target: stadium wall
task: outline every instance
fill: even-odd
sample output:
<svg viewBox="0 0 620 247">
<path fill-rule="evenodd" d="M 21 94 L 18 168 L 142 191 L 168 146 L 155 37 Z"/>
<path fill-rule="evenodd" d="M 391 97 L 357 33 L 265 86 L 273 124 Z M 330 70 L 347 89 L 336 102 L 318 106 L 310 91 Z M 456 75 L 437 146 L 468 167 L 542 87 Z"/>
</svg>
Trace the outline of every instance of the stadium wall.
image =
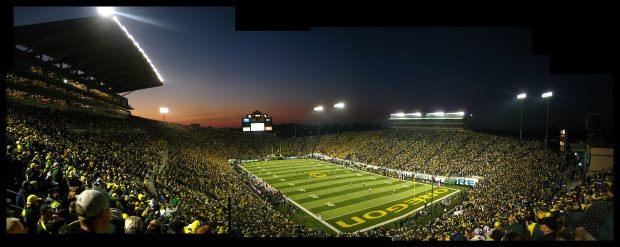
<svg viewBox="0 0 620 247">
<path fill-rule="evenodd" d="M 590 148 L 590 164 L 588 168 L 588 172 L 598 172 L 604 170 L 609 170 L 613 168 L 613 148 Z"/>
</svg>

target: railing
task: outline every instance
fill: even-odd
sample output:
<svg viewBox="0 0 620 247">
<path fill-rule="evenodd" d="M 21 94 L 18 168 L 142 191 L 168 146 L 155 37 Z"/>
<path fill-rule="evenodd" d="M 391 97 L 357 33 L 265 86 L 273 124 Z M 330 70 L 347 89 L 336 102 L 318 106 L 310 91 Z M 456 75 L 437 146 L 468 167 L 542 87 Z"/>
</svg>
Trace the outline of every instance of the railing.
<svg viewBox="0 0 620 247">
<path fill-rule="evenodd" d="M 25 209 L 16 205 L 12 204 L 13 203 L 11 200 L 11 203 L 8 203 L 8 201 L 6 206 L 11 208 L 16 209 L 20 212 Z M 25 197 L 25 196 L 17 192 L 13 191 L 9 189 L 6 189 L 6 192 L 9 194 L 13 194 L 15 196 L 20 195 Z"/>
<path fill-rule="evenodd" d="M 25 196 L 17 192 L 13 191 L 9 189 L 6 189 L 6 192 L 10 193 L 16 196 L 18 195 Z"/>
</svg>

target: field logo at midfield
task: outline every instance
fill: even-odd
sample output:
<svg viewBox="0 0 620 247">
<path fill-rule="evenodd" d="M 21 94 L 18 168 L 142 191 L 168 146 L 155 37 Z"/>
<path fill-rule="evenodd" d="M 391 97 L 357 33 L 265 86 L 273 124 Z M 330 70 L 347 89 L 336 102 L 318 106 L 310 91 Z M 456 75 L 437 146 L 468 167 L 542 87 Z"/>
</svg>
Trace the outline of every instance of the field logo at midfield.
<svg viewBox="0 0 620 247">
<path fill-rule="evenodd" d="M 321 172 L 311 172 L 309 173 L 310 177 L 325 177 L 326 175 L 325 173 Z"/>
<path fill-rule="evenodd" d="M 360 217 L 356 216 L 351 217 L 352 222 L 346 223 L 343 221 L 338 221 L 336 222 L 340 227 L 347 228 L 353 227 L 362 224 L 366 222 L 366 220 L 371 220 L 381 218 L 387 215 L 388 212 L 395 213 L 399 213 L 410 206 L 407 204 L 414 205 L 420 203 L 425 203 L 433 198 L 449 191 L 446 189 L 435 189 L 433 193 L 430 192 L 420 196 L 404 200 L 404 203 L 400 203 L 393 205 L 389 207 L 384 210 L 376 210 L 368 212 L 364 214 Z"/>
</svg>

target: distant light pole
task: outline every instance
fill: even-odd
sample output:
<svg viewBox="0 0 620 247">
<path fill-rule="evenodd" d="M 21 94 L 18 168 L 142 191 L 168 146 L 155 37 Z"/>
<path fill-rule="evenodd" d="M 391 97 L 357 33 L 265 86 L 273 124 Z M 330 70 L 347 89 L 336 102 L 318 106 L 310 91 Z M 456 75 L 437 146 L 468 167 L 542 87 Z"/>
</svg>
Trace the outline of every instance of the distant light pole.
<svg viewBox="0 0 620 247">
<path fill-rule="evenodd" d="M 164 122 L 166 122 L 165 117 L 165 113 L 168 113 L 169 111 L 170 110 L 166 107 L 160 107 L 160 113 L 162 114 Z"/>
<path fill-rule="evenodd" d="M 546 116 L 547 114 L 546 120 L 545 137 L 545 145 L 547 144 L 548 140 L 548 128 L 549 110 L 549 100 L 553 95 L 553 93 L 551 92 L 547 92 L 542 94 L 542 98 L 546 98 Z"/>
<path fill-rule="evenodd" d="M 334 104 L 334 108 L 339 109 L 344 109 L 345 105 L 343 102 L 339 102 L 341 103 Z M 337 123 L 337 132 L 339 135 L 339 124 L 341 123 Z"/>
<path fill-rule="evenodd" d="M 521 113 L 520 130 L 520 139 L 522 139 L 523 120 L 523 106 L 524 100 L 526 97 L 526 93 L 522 93 L 522 94 L 517 95 L 517 98 L 521 100 Z"/>
<path fill-rule="evenodd" d="M 322 112 L 324 110 L 323 106 L 316 106 L 318 107 L 314 107 L 314 111 L 317 112 Z M 317 135 L 318 137 L 320 132 L 319 128 L 320 124 L 320 120 L 319 118 L 319 123 L 317 125 Z"/>
</svg>

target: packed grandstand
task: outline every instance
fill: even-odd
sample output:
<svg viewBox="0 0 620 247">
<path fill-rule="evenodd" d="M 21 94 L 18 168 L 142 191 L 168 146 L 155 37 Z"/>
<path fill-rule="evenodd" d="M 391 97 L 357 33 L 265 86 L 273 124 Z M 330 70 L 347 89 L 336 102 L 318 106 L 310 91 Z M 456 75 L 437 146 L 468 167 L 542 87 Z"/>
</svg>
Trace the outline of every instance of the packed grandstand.
<svg viewBox="0 0 620 247">
<path fill-rule="evenodd" d="M 156 121 L 130 115 L 131 105 L 119 94 L 162 85 L 161 79 L 141 50 L 125 38 L 121 28 L 110 20 L 86 18 L 74 20 L 15 28 L 15 67 L 8 68 L 6 96 L 7 102 L 5 172 L 7 233 L 52 234 L 93 233 L 126 234 L 205 234 L 238 237 L 384 237 L 399 240 L 613 240 L 613 170 L 583 174 L 570 162 L 538 141 L 529 141 L 466 130 L 390 129 L 289 138 L 220 129 L 200 128 Z M 317 158 L 355 173 L 373 174 L 430 185 L 431 195 L 435 189 L 434 177 L 443 177 L 446 186 L 459 191 L 458 195 L 427 206 L 387 224 L 352 232 L 333 232 L 308 223 L 299 218 L 300 208 L 286 195 L 240 167 L 243 161 L 261 161 L 285 159 L 294 157 Z M 102 42 L 93 31 L 75 38 L 73 34 L 77 30 L 88 30 L 94 26 L 115 39 Z M 447 185 L 448 178 L 476 178 L 475 185 Z M 375 177 L 359 174 L 353 180 L 370 185 Z M 76 40 L 81 46 L 65 43 L 68 36 Z M 108 61 L 128 61 L 116 67 Z M 107 52 L 121 47 L 123 52 Z M 105 83 L 95 78 L 109 78 Z M 419 173 L 432 177 L 417 177 Z"/>
<path fill-rule="evenodd" d="M 460 214 L 447 213 L 422 225 L 414 224 L 421 214 L 415 214 L 394 225 L 355 233 L 342 233 L 337 236 L 384 236 L 395 240 L 516 239 L 543 239 L 542 222 L 549 217 L 555 220 L 554 237 L 569 240 L 584 238 L 610 239 L 609 215 L 602 218 L 595 216 L 607 212 L 613 204 L 613 172 L 597 173 L 582 177 L 565 165 L 558 155 L 545 148 L 541 143 L 468 131 L 400 130 L 384 130 L 281 139 L 274 136 L 256 135 L 226 130 L 195 128 L 134 117 L 117 118 L 10 103 L 7 107 L 7 130 L 8 188 L 11 202 L 7 207 L 7 233 L 10 220 L 19 219 L 30 233 L 47 234 L 70 232 L 64 225 L 70 225 L 81 217 L 76 210 L 76 196 L 86 190 L 96 189 L 108 195 L 113 226 L 103 231 L 110 233 L 192 233 L 225 234 L 231 236 L 281 236 L 312 237 L 337 235 L 292 222 L 289 210 L 276 210 L 283 204 L 293 209 L 278 191 L 255 192 L 262 187 L 238 173 L 228 159 L 266 159 L 272 156 L 275 146 L 283 156 L 299 156 L 311 153 L 321 153 L 334 157 L 406 171 L 416 171 L 431 174 L 476 175 L 484 178 L 471 189 L 459 207 Z M 588 231 L 574 231 L 581 227 Z"/>
</svg>

